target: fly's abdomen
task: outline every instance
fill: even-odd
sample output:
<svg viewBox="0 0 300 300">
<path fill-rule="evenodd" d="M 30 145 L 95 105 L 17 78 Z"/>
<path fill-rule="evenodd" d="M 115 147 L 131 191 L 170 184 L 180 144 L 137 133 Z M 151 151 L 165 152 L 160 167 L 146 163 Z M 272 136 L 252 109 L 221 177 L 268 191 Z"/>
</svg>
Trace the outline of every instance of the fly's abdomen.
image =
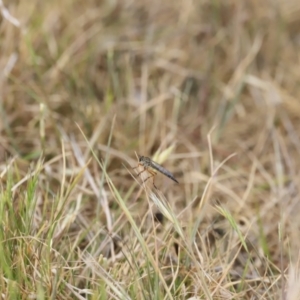
<svg viewBox="0 0 300 300">
<path fill-rule="evenodd" d="M 169 172 L 169 171 L 162 167 L 163 166 L 158 165 L 154 164 L 156 165 L 151 166 L 163 174 L 177 183 L 179 182 L 174 178 L 173 174 Z"/>
<path fill-rule="evenodd" d="M 171 179 L 177 183 L 179 183 L 174 177 L 171 173 L 165 174 L 167 177 Z"/>
</svg>

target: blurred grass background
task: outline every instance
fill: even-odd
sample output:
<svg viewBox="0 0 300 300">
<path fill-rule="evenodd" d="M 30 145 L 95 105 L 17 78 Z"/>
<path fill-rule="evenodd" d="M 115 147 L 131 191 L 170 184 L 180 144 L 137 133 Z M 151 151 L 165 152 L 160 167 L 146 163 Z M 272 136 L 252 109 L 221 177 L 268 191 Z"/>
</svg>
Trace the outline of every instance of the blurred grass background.
<svg viewBox="0 0 300 300">
<path fill-rule="evenodd" d="M 300 29 L 300 3 L 295 0 L 242 1 L 236 0 L 135 1 L 125 0 L 1 1 L 0 6 L 0 165 L 1 181 L 0 282 L 2 299 L 300 299 L 299 257 L 300 241 L 299 236 L 300 96 Z M 160 191 L 153 191 L 151 183 L 143 186 L 131 168 L 137 165 L 136 153 L 154 158 L 172 172 L 180 184 L 176 184 L 160 175 L 155 179 Z"/>
</svg>

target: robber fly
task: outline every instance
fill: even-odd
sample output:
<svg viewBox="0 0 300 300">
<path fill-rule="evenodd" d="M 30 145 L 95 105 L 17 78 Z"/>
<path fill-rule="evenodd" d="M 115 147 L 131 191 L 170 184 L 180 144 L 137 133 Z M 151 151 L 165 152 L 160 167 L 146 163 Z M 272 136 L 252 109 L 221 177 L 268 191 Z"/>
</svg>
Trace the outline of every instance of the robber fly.
<svg viewBox="0 0 300 300">
<path fill-rule="evenodd" d="M 140 172 L 139 172 L 137 176 L 138 176 L 144 172 L 146 171 L 151 175 L 142 182 L 145 182 L 152 177 L 153 180 L 153 186 L 157 189 L 154 182 L 154 177 L 157 173 L 157 171 L 163 174 L 173 180 L 174 182 L 179 183 L 174 177 L 172 173 L 167 170 L 157 163 L 151 160 L 150 158 L 143 156 L 138 155 L 139 159 L 139 165 L 132 169 L 135 169 L 141 166 L 145 169 Z"/>
</svg>

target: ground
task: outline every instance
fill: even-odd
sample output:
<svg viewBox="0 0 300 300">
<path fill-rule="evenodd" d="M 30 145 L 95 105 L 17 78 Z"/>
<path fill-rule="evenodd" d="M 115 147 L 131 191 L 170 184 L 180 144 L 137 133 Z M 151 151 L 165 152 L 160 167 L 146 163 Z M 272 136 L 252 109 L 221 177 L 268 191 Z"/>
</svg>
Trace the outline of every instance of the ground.
<svg viewBox="0 0 300 300">
<path fill-rule="evenodd" d="M 299 198 L 300 169 L 300 70 L 300 2 L 295 0 L 261 1 L 220 0 L 148 1 L 117 0 L 27 1 L 0 0 L 0 172 L 1 180 L 0 213 L 0 282 L 2 299 L 279 299 L 300 300 L 299 254 L 300 204 Z M 158 172 L 155 178 L 155 188 L 145 172 L 138 176 L 138 155 L 147 156 L 173 174 L 178 184 Z"/>
</svg>

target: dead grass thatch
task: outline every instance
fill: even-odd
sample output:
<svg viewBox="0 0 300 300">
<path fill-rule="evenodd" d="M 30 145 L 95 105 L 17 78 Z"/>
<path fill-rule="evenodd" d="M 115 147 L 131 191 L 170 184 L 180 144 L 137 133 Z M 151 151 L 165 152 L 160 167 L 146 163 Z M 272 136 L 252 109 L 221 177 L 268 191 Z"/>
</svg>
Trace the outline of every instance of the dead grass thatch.
<svg viewBox="0 0 300 300">
<path fill-rule="evenodd" d="M 279 299 L 300 300 L 299 259 L 300 200 L 298 190 L 300 182 L 300 122 L 299 49 L 300 2 L 296 1 L 156 1 L 6 1 L 0 0 L 0 114 L 1 118 L 0 157 L 1 188 L 0 209 L 0 282 L 2 299 Z M 172 172 L 178 181 L 177 185 L 160 174 L 156 179 L 157 191 L 150 181 L 143 185 L 133 169 L 137 164 L 136 153 L 151 157 Z"/>
</svg>

